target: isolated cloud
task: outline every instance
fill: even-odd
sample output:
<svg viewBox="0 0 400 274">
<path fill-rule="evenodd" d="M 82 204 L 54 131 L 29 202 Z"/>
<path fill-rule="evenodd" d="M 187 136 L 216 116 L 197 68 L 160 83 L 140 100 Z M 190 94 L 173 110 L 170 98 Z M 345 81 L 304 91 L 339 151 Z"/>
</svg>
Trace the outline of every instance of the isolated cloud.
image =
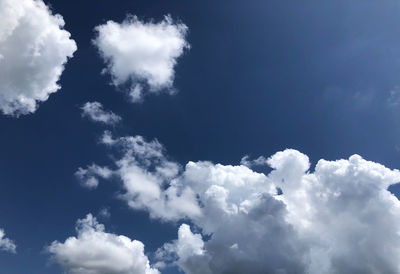
<svg viewBox="0 0 400 274">
<path fill-rule="evenodd" d="M 164 148 L 156 141 L 148 142 L 140 136 L 133 137 L 113 138 L 107 131 L 103 137 L 103 142 L 120 153 L 115 156 L 114 174 L 121 180 L 125 193 L 121 196 L 132 208 L 147 210 L 151 217 L 174 221 L 181 220 L 188 222 L 180 227 L 177 240 L 167 243 L 157 251 L 158 267 L 170 264 L 177 265 L 186 273 L 296 273 L 319 274 L 354 273 L 400 273 L 400 201 L 388 191 L 388 186 L 400 182 L 400 172 L 366 160 L 356 154 L 345 160 L 332 161 L 320 160 L 312 172 L 307 156 L 295 150 L 280 151 L 268 159 L 259 158 L 273 169 L 268 175 L 256 172 L 243 165 L 234 166 L 217 164 L 209 162 L 188 162 L 184 168 L 166 158 Z"/>
<path fill-rule="evenodd" d="M 109 73 L 112 78 L 112 83 L 116 86 L 128 85 L 130 99 L 134 102 L 141 101 L 145 92 L 157 93 L 163 90 L 172 92 L 172 88 L 175 74 L 174 68 L 177 62 L 177 58 L 181 56 L 185 48 L 190 47 L 186 40 L 187 26 L 182 23 L 176 23 L 168 16 L 158 23 L 141 21 L 135 16 L 128 16 L 128 18 L 120 24 L 113 21 L 108 21 L 105 25 L 100 25 L 95 28 L 97 34 L 93 42 L 106 64 L 105 72 Z"/>
<path fill-rule="evenodd" d="M 132 240 L 125 236 L 105 232 L 103 225 L 98 223 L 96 219 L 89 213 L 84 220 L 78 220 L 76 228 L 77 232 L 77 237 L 70 237 L 63 243 L 55 241 L 48 247 L 48 251 L 53 255 L 53 259 L 65 268 L 65 270 L 72 274 L 159 274 L 158 270 L 151 267 L 148 259 L 144 252 L 144 246 L 142 242 L 136 240 Z"/>
<path fill-rule="evenodd" d="M 78 178 L 82 185 L 83 186 L 90 189 L 94 189 L 97 188 L 98 184 L 99 184 L 98 177 L 105 179 L 109 178 L 112 176 L 112 172 L 109 168 L 105 167 L 102 167 L 95 164 L 93 164 L 85 168 L 80 168 L 75 172 L 75 176 Z"/>
<path fill-rule="evenodd" d="M 96 102 L 87 102 L 81 107 L 82 111 L 82 117 L 86 117 L 95 122 L 100 122 L 109 125 L 114 125 L 121 121 L 122 118 L 116 114 L 111 111 L 106 111 L 103 109 L 103 105 L 101 103 L 94 101 Z"/>
<path fill-rule="evenodd" d="M 60 87 L 58 83 L 68 57 L 72 57 L 77 48 L 74 40 L 70 39 L 70 33 L 64 30 L 64 22 L 61 15 L 53 15 L 47 6 L 40 0 L 25 0 L 21 1 L 7 0 L 0 0 L 0 16 L 1 20 L 0 33 L 0 111 L 6 114 L 15 116 L 32 113 L 36 110 L 39 102 L 46 101 L 51 93 L 56 92 Z"/>
<path fill-rule="evenodd" d="M 3 229 L 0 229 L 0 250 L 13 253 L 16 253 L 16 246 L 13 241 L 5 237 L 5 233 Z"/>
</svg>

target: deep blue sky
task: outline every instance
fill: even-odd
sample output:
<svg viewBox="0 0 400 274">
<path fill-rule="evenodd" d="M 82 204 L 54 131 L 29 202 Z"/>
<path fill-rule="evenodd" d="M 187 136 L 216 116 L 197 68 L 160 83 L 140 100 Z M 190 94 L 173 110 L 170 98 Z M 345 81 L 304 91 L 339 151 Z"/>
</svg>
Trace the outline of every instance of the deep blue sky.
<svg viewBox="0 0 400 274">
<path fill-rule="evenodd" d="M 149 219 L 147 213 L 132 211 L 115 196 L 119 186 L 104 182 L 96 191 L 83 190 L 73 175 L 77 168 L 91 163 L 106 164 L 110 162 L 106 148 L 96 142 L 105 128 L 81 118 L 80 107 L 84 102 L 96 100 L 124 118 L 123 123 L 112 130 L 119 136 L 140 134 L 150 139 L 156 138 L 164 145 L 172 158 L 183 164 L 190 160 L 209 160 L 226 164 L 237 164 L 244 155 L 267 156 L 286 148 L 295 148 L 308 155 L 314 164 L 321 158 L 332 160 L 346 158 L 355 153 L 392 168 L 400 167 L 399 115 L 400 107 L 388 103 L 390 91 L 400 84 L 400 2 L 392 0 L 376 1 L 365 0 L 305 1 L 238 1 L 119 0 L 88 0 L 77 2 L 54 0 L 45 2 L 51 5 L 54 12 L 63 15 L 68 30 L 78 45 L 78 50 L 68 63 L 60 81 L 63 89 L 52 96 L 33 114 L 16 119 L 0 115 L 0 225 L 18 246 L 18 255 L 0 253 L 0 273 L 13 274 L 25 273 L 40 274 L 61 272 L 57 266 L 47 264 L 49 256 L 44 251 L 44 246 L 55 240 L 61 241 L 74 234 L 75 221 L 90 212 L 97 214 L 102 207 L 109 207 L 111 219 L 100 219 L 110 231 L 140 240 L 146 245 L 146 251 L 153 251 L 169 240 L 176 238 L 177 225 L 165 224 Z M 174 96 L 164 95 L 148 96 L 143 104 L 130 104 L 123 95 L 108 84 L 110 79 L 100 73 L 104 65 L 91 41 L 94 35 L 93 28 L 107 20 L 122 21 L 128 12 L 146 20 L 153 18 L 157 21 L 167 14 L 189 26 L 188 40 L 192 47 L 179 59 L 174 86 L 180 91 Z"/>
</svg>

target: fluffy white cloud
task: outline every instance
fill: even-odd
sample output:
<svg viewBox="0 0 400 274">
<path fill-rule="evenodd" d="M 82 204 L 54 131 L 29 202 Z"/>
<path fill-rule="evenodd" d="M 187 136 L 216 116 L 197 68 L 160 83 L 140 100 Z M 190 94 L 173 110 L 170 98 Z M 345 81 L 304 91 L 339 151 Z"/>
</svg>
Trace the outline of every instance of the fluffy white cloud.
<svg viewBox="0 0 400 274">
<path fill-rule="evenodd" d="M 199 233 L 193 233 L 188 225 L 181 225 L 177 240 L 166 244 L 156 253 L 160 261 L 159 267 L 169 263 L 177 265 L 186 273 L 306 273 L 310 274 L 363 273 L 400 273 L 400 201 L 388 191 L 388 186 L 400 182 L 400 172 L 366 160 L 356 154 L 345 160 L 332 161 L 320 160 L 312 172 L 307 156 L 295 150 L 280 151 L 268 159 L 259 158 L 273 169 L 268 175 L 256 172 L 244 165 L 230 166 L 205 162 L 188 162 L 184 168 L 166 158 L 163 147 L 156 141 L 148 142 L 139 136 L 133 137 L 114 138 L 107 132 L 102 141 L 123 154 L 116 157 L 114 173 L 122 181 L 125 192 L 122 196 L 132 208 L 148 210 L 151 217 L 166 220 L 185 220 Z M 256 163 L 246 158 L 247 163 Z"/>
<path fill-rule="evenodd" d="M 103 105 L 101 103 L 94 101 L 96 102 L 87 102 L 81 107 L 82 111 L 82 117 L 86 117 L 95 122 L 100 122 L 109 125 L 114 125 L 121 121 L 122 118 L 116 114 L 111 111 L 106 111 L 103 109 Z"/>
<path fill-rule="evenodd" d="M 144 253 L 144 246 L 142 242 L 136 240 L 132 240 L 125 236 L 105 232 L 103 225 L 98 223 L 96 219 L 89 213 L 86 218 L 78 221 L 76 227 L 77 233 L 77 237 L 70 237 L 63 243 L 55 241 L 48 247 L 48 251 L 53 254 L 53 259 L 64 267 L 70 274 L 159 274 L 158 270 L 150 266 L 148 258 Z"/>
<path fill-rule="evenodd" d="M 7 252 L 16 253 L 16 246 L 13 241 L 5 237 L 5 233 L 3 229 L 0 229 L 0 250 L 2 250 Z"/>
<path fill-rule="evenodd" d="M 190 216 L 200 214 L 200 209 L 195 198 L 195 194 L 190 188 L 182 186 L 180 182 L 170 182 L 170 180 L 176 177 L 181 169 L 180 165 L 167 159 L 164 154 L 162 145 L 157 140 L 148 142 L 142 136 L 128 137 L 124 137 L 115 139 L 111 136 L 110 132 L 106 131 L 102 138 L 102 142 L 114 148 L 118 148 L 123 154 L 120 159 L 115 162 L 116 169 L 112 170 L 112 174 L 122 180 L 125 191 L 121 196 L 122 199 L 126 200 L 130 207 L 137 209 L 147 209 L 153 218 L 162 218 L 166 220 L 177 220 L 185 216 Z M 89 184 L 98 185 L 97 176 L 105 179 L 110 176 L 103 176 L 103 170 L 98 166 L 94 164 L 85 169 L 78 169 L 77 174 L 86 174 L 81 178 L 83 183 Z"/>
<path fill-rule="evenodd" d="M 0 33 L 0 111 L 5 114 L 17 116 L 34 112 L 37 108 L 37 104 L 47 100 L 50 94 L 55 92 L 61 87 L 57 84 L 69 56 L 71 58 L 77 47 L 74 40 L 70 39 L 70 33 L 63 30 L 64 22 L 62 16 L 52 14 L 48 7 L 40 0 L 0 0 L 0 16 L 1 20 Z"/>
<path fill-rule="evenodd" d="M 178 239 L 171 243 L 166 243 L 162 248 L 158 249 L 156 253 L 156 257 L 161 260 L 159 264 L 161 267 L 165 267 L 165 261 L 175 261 L 185 273 L 208 274 L 212 273 L 209 268 L 208 264 L 210 260 L 210 256 L 206 252 L 204 248 L 204 242 L 200 234 L 193 234 L 190 229 L 190 226 L 186 224 L 182 224 L 178 231 Z"/>
<path fill-rule="evenodd" d="M 177 62 L 177 58 L 181 56 L 184 50 L 190 46 L 186 41 L 187 26 L 181 23 L 174 23 L 170 16 L 166 16 L 162 21 L 157 23 L 140 21 L 136 16 L 130 16 L 120 24 L 113 21 L 108 21 L 105 25 L 100 25 L 95 28 L 97 34 L 94 40 L 93 40 L 106 64 L 106 69 L 103 71 L 110 74 L 112 78 L 112 83 L 116 86 L 129 85 L 129 94 L 131 101 L 136 102 L 141 101 L 144 93 L 150 92 L 155 93 L 165 90 L 173 93 L 174 68 Z"/>
</svg>

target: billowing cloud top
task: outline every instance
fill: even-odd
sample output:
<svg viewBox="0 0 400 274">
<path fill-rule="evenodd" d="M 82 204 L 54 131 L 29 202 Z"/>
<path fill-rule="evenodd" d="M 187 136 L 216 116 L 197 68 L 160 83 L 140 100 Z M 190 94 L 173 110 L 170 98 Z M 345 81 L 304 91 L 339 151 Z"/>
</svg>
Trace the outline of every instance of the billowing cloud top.
<svg viewBox="0 0 400 274">
<path fill-rule="evenodd" d="M 40 0 L 23 0 L 19 1 L 9 0 L 0 0 L 0 16 L 1 20 L 0 29 L 0 111 L 5 114 L 17 116 L 34 112 L 37 108 L 38 102 L 46 101 L 51 93 L 55 92 L 61 87 L 57 84 L 68 58 L 72 56 L 77 48 L 74 40 L 70 39 L 70 33 L 62 29 L 64 25 L 63 18 L 59 15 L 53 15 L 47 6 Z"/>
<path fill-rule="evenodd" d="M 5 237 L 5 233 L 3 229 L 0 229 L 0 250 L 6 251 L 7 252 L 16 253 L 16 247 L 15 243 L 11 240 Z"/>
<path fill-rule="evenodd" d="M 331 161 L 319 160 L 314 171 L 310 171 L 310 163 L 307 156 L 295 150 L 284 150 L 256 164 L 268 164 L 273 170 L 267 175 L 256 172 L 243 165 L 229 166 L 207 162 L 188 162 L 184 168 L 166 157 L 163 147 L 156 141 L 147 142 L 142 136 L 115 138 L 106 132 L 102 139 L 104 143 L 122 154 L 116 157 L 113 173 L 122 183 L 125 194 L 120 196 L 133 208 L 149 211 L 151 217 L 175 221 L 182 220 L 189 223 L 181 225 L 176 240 L 166 244 L 158 250 L 159 267 L 171 264 L 177 265 L 186 273 L 307 273 L 312 274 L 329 273 L 400 273 L 400 201 L 387 190 L 389 186 L 400 181 L 400 172 L 366 160 L 356 154 L 345 160 Z M 96 169 L 91 169 L 91 175 L 96 176 Z M 190 226 L 199 232 L 193 233 Z"/>
<path fill-rule="evenodd" d="M 185 39 L 187 31 L 187 26 L 181 23 L 174 23 L 170 16 L 166 16 L 162 21 L 157 23 L 140 21 L 136 16 L 130 16 L 120 24 L 113 21 L 108 21 L 105 25 L 100 25 L 95 28 L 97 35 L 93 41 L 107 65 L 105 71 L 111 74 L 113 84 L 117 86 L 125 84 L 130 85 L 129 94 L 132 101 L 136 102 L 142 100 L 143 92 L 159 92 L 163 90 L 171 91 L 175 74 L 174 69 L 177 62 L 177 58 L 182 55 L 184 49 L 190 47 Z"/>
<path fill-rule="evenodd" d="M 130 239 L 124 236 L 105 232 L 104 226 L 98 223 L 96 219 L 89 213 L 84 220 L 78 220 L 76 228 L 77 232 L 77 237 L 70 237 L 64 243 L 54 242 L 48 247 L 48 251 L 53 255 L 53 259 L 60 263 L 70 274 L 160 274 L 157 269 L 151 268 L 147 257 L 144 253 L 144 245 L 139 241 Z"/>
</svg>

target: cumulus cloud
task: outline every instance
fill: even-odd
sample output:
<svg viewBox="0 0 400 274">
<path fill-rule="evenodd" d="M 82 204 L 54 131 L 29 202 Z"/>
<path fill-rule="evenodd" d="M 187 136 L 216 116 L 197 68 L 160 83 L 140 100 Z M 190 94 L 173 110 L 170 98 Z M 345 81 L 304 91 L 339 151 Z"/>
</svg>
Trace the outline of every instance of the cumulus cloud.
<svg viewBox="0 0 400 274">
<path fill-rule="evenodd" d="M 115 138 L 106 132 L 102 141 L 120 154 L 116 156 L 113 171 L 122 183 L 125 193 L 121 196 L 132 208 L 149 211 L 151 217 L 174 221 L 184 221 L 179 230 L 177 239 L 166 244 L 158 250 L 159 267 L 170 264 L 178 266 L 186 273 L 280 273 L 334 274 L 339 273 L 400 273 L 400 201 L 388 191 L 388 187 L 400 181 L 400 172 L 366 160 L 358 155 L 336 161 L 319 160 L 313 171 L 308 157 L 298 151 L 289 149 L 279 152 L 268 158 L 261 159 L 273 169 L 269 174 L 259 173 L 244 165 L 231 166 L 206 162 L 189 162 L 183 167 L 168 159 L 162 146 L 156 141 L 146 141 L 142 136 Z"/>
<path fill-rule="evenodd" d="M 60 89 L 58 82 L 68 59 L 72 57 L 77 48 L 76 43 L 70 37 L 70 33 L 63 29 L 65 23 L 61 15 L 52 13 L 42 0 L 26 0 L 22 1 L 6 0 L 0 0 L 0 17 L 2 21 L 0 28 L 0 111 L 7 115 L 17 116 L 32 113 L 37 109 L 39 103 L 47 100 L 49 95 Z"/>
<path fill-rule="evenodd" d="M 184 216 L 188 216 L 195 215 L 200 213 L 200 209 L 195 199 L 195 193 L 189 188 L 182 186 L 180 182 L 169 182 L 177 176 L 181 168 L 179 164 L 169 160 L 164 154 L 164 150 L 161 144 L 156 140 L 148 142 L 142 136 L 115 138 L 107 130 L 101 139 L 103 143 L 122 152 L 121 158 L 115 162 L 116 168 L 113 172 L 114 176 L 119 178 L 123 182 L 123 186 L 125 191 L 120 197 L 126 201 L 134 209 L 147 209 L 153 218 L 161 218 L 167 220 L 177 220 Z"/>
<path fill-rule="evenodd" d="M 7 252 L 16 253 L 16 246 L 13 241 L 5 237 L 5 233 L 3 229 L 0 229 L 0 250 L 2 250 Z"/>
<path fill-rule="evenodd" d="M 83 117 L 86 117 L 95 122 L 99 122 L 103 123 L 107 125 L 114 125 L 121 121 L 122 118 L 116 114 L 111 111 L 106 111 L 103 109 L 103 105 L 101 103 L 94 101 L 96 102 L 86 102 L 81 108 Z"/>
<path fill-rule="evenodd" d="M 106 64 L 105 72 L 109 73 L 112 78 L 112 83 L 116 86 L 121 86 L 125 85 L 129 86 L 128 91 L 131 101 L 135 102 L 142 101 L 144 93 L 157 93 L 163 91 L 173 92 L 174 70 L 178 59 L 189 45 L 186 40 L 187 26 L 182 23 L 176 23 L 168 16 L 158 23 L 141 21 L 135 16 L 129 16 L 126 20 L 121 23 L 110 21 L 95 28 L 96 36 L 93 42 Z"/>
<path fill-rule="evenodd" d="M 161 248 L 157 250 L 156 254 L 156 258 L 161 260 L 159 264 L 161 267 L 165 267 L 165 262 L 171 261 L 176 263 L 185 273 L 189 273 L 208 274 L 212 273 L 209 268 L 208 264 L 210 260 L 210 256 L 206 252 L 204 248 L 204 242 L 201 235 L 192 233 L 190 226 L 186 224 L 182 224 L 178 231 L 178 239 L 171 243 L 167 243 Z"/>
<path fill-rule="evenodd" d="M 48 251 L 53 255 L 53 259 L 65 268 L 68 273 L 75 274 L 159 274 L 158 270 L 151 267 L 148 259 L 144 252 L 144 246 L 142 242 L 136 240 L 132 240 L 125 236 L 105 232 L 104 225 L 98 223 L 95 217 L 88 213 L 85 219 L 78 220 L 76 228 L 77 232 L 77 237 L 70 237 L 63 243 L 55 241 L 48 247 Z"/>
</svg>

